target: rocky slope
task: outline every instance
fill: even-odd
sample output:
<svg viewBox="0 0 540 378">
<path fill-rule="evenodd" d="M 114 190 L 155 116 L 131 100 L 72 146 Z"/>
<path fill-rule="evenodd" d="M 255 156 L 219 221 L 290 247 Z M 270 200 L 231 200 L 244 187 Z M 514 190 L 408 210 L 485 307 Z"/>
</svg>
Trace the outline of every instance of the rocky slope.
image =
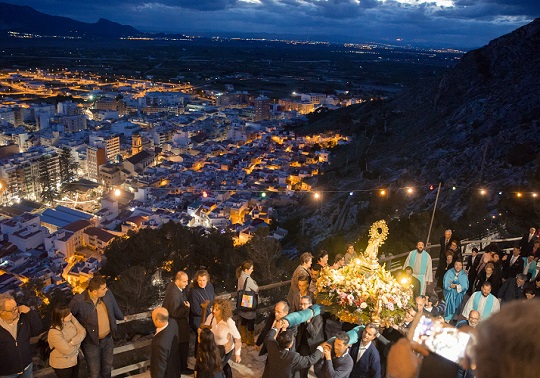
<svg viewBox="0 0 540 378">
<path fill-rule="evenodd" d="M 344 194 L 327 203 L 325 214 L 317 214 L 306 222 L 311 233 L 321 239 L 330 234 L 332 220 L 342 218 L 343 206 L 349 206 L 343 230 L 354 233 L 358 226 L 370 220 L 361 218 L 365 214 L 378 213 L 389 218 L 432 211 L 436 193 L 426 188 L 431 184 L 444 183 L 438 207 L 456 221 L 467 222 L 508 211 L 509 203 L 518 191 L 523 191 L 524 197 L 532 194 L 540 181 L 539 154 L 540 148 L 540 18 L 531 23 L 493 41 L 481 48 L 465 54 L 460 63 L 432 82 L 420 83 L 387 102 L 380 104 L 372 104 L 349 110 L 353 122 L 344 126 L 335 120 L 343 119 L 344 115 L 320 121 L 311 127 L 341 128 L 356 135 L 356 140 L 347 151 L 343 151 L 336 157 L 337 161 L 328 173 L 329 178 L 320 180 L 320 186 L 350 190 L 359 190 L 383 186 L 389 187 L 395 199 L 391 206 L 378 204 L 373 193 L 369 196 L 365 195 L 348 205 Z M 537 204 L 513 215 L 529 218 L 523 222 L 540 222 L 540 211 Z M 417 195 L 406 197 L 397 189 L 418 184 Z M 486 188 L 486 195 L 479 197 L 479 188 Z M 508 217 L 507 222 L 516 222 Z"/>
</svg>

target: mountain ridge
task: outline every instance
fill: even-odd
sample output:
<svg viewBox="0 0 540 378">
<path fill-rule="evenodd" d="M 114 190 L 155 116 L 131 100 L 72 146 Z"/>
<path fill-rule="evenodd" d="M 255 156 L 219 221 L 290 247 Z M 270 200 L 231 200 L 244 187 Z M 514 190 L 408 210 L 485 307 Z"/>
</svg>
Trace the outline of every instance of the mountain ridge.
<svg viewBox="0 0 540 378">
<path fill-rule="evenodd" d="M 88 23 L 79 21 L 66 17 L 50 15 L 38 11 L 28 6 L 22 6 L 0 2 L 0 31 L 10 31 L 22 33 L 77 37 L 121 37 L 141 35 L 141 32 L 129 25 L 124 25 L 102 18 L 95 23 Z"/>
</svg>

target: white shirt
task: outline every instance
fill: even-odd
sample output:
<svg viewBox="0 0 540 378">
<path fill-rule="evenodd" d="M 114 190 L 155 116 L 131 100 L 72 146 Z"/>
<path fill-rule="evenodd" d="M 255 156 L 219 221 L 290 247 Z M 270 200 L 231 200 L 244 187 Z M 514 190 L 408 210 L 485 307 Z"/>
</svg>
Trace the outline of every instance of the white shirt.
<svg viewBox="0 0 540 378">
<path fill-rule="evenodd" d="M 361 358 L 362 356 L 367 350 L 370 346 L 371 345 L 371 341 L 365 346 L 363 346 L 363 345 L 360 341 L 360 345 L 357 358 L 357 363 Z"/>
<path fill-rule="evenodd" d="M 168 322 L 165 326 L 158 328 L 156 328 L 156 331 L 154 336 L 156 335 L 163 330 L 168 326 Z"/>
<path fill-rule="evenodd" d="M 205 324 L 210 326 L 215 338 L 216 345 L 226 346 L 229 341 L 229 335 L 233 338 L 234 344 L 235 354 L 240 356 L 241 352 L 241 336 L 239 332 L 233 319 L 231 318 L 227 319 L 226 321 L 222 320 L 218 323 L 212 313 L 211 315 L 206 318 Z M 225 352 L 227 353 L 231 350 L 227 350 Z"/>
<path fill-rule="evenodd" d="M 0 317 L 0 326 L 8 331 L 16 341 L 17 339 L 17 332 L 19 317 L 18 317 L 10 324 L 6 322 L 2 319 Z"/>
</svg>

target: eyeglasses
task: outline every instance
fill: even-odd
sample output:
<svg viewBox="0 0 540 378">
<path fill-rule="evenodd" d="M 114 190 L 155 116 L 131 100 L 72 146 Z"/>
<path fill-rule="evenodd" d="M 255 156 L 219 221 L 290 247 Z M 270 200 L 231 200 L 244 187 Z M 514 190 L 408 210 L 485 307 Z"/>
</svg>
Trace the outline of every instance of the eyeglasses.
<svg viewBox="0 0 540 378">
<path fill-rule="evenodd" d="M 9 310 L 1 310 L 4 312 L 14 314 L 18 312 L 19 311 L 18 307 L 14 307 L 13 309 Z"/>
</svg>

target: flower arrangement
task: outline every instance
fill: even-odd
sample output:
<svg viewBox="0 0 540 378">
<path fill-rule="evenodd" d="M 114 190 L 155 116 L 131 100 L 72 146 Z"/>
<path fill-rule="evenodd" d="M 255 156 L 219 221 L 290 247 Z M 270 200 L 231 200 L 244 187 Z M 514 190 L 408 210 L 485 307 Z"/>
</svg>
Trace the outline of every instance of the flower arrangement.
<svg viewBox="0 0 540 378">
<path fill-rule="evenodd" d="M 412 299 L 412 290 L 403 286 L 375 260 L 375 265 L 373 265 L 373 252 L 376 256 L 378 245 L 382 244 L 388 233 L 388 229 L 384 220 L 374 223 L 370 231 L 370 243 L 366 251 L 371 251 L 371 255 L 366 255 L 353 259 L 343 268 L 336 270 L 324 267 L 317 282 L 317 303 L 325 306 L 326 310 L 334 314 L 342 321 L 358 324 L 365 324 L 369 322 L 374 322 L 385 327 L 401 322 Z M 379 234 L 378 229 L 384 231 Z"/>
</svg>

